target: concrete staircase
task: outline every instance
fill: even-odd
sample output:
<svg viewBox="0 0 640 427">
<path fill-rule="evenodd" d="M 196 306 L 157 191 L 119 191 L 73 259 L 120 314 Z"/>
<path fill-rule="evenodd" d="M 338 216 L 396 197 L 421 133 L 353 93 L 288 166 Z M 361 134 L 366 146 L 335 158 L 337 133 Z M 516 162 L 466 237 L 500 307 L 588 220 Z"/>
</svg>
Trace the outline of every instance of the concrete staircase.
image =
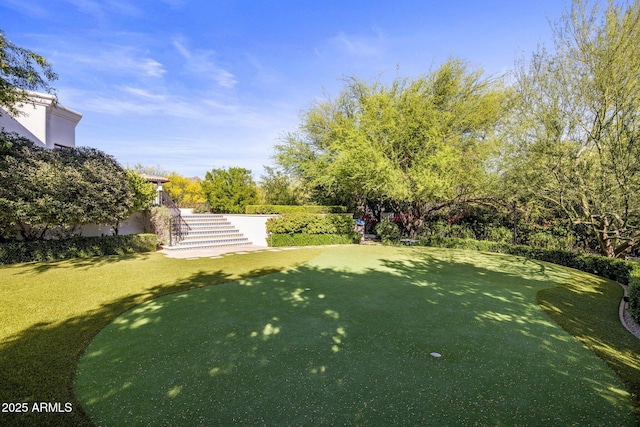
<svg viewBox="0 0 640 427">
<path fill-rule="evenodd" d="M 215 214 L 183 214 L 182 218 L 187 225 L 183 240 L 172 246 L 164 246 L 163 250 L 172 251 L 212 248 L 234 246 L 243 246 L 253 244 L 243 234 L 234 227 L 231 224 L 223 215 Z"/>
</svg>

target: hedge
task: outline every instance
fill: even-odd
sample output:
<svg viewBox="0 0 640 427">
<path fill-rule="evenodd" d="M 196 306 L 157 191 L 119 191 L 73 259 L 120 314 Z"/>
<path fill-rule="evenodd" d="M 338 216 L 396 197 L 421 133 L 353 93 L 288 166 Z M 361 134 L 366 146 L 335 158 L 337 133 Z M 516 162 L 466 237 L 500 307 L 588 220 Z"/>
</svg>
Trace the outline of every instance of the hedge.
<svg viewBox="0 0 640 427">
<path fill-rule="evenodd" d="M 275 247 L 290 246 L 328 245 L 335 244 L 351 244 L 360 242 L 361 234 L 353 232 L 349 234 L 270 234 L 267 239 L 269 246 Z"/>
<path fill-rule="evenodd" d="M 640 323 L 640 267 L 636 266 L 630 274 L 629 279 L 628 287 L 629 303 L 629 312 L 632 316 L 636 322 Z"/>
<path fill-rule="evenodd" d="M 355 228 L 355 221 L 350 214 L 315 214 L 304 213 L 300 214 L 286 214 L 276 218 L 270 218 L 266 224 L 266 229 L 267 233 L 282 234 L 349 234 L 353 232 Z"/>
<path fill-rule="evenodd" d="M 87 258 L 96 256 L 119 255 L 130 253 L 151 252 L 156 250 L 157 236 L 153 234 L 137 234 L 135 235 L 101 236 L 97 237 L 77 237 L 69 239 L 55 240 L 21 241 L 0 244 L 0 264 L 7 264 L 36 261 L 50 261 L 74 258 Z"/>
<path fill-rule="evenodd" d="M 419 239 L 418 245 L 505 253 L 548 262 L 572 268 L 613 280 L 628 286 L 629 302 L 629 312 L 636 321 L 640 323 L 640 263 L 613 258 L 594 255 L 577 253 L 561 250 L 556 250 L 488 241 L 481 241 L 470 239 L 446 238 L 431 236 L 427 236 Z"/>
<path fill-rule="evenodd" d="M 342 206 L 312 206 L 314 205 L 307 206 L 285 205 L 247 205 L 245 208 L 245 214 L 277 214 L 300 213 L 319 214 L 342 213 L 346 213 L 347 211 L 346 207 Z"/>
</svg>

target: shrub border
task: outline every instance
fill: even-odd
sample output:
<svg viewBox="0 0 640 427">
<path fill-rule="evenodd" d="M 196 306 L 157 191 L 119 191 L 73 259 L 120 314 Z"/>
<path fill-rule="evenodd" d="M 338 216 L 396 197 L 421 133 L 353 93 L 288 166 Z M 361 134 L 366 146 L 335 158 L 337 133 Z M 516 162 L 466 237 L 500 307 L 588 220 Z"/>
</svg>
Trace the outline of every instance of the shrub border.
<svg viewBox="0 0 640 427">
<path fill-rule="evenodd" d="M 361 236 L 359 233 L 354 232 L 350 234 L 304 234 L 300 233 L 292 234 L 279 234 L 273 233 L 267 236 L 268 245 L 272 247 L 295 246 L 325 245 L 338 244 L 350 244 L 359 243 Z"/>
<path fill-rule="evenodd" d="M 156 250 L 157 238 L 156 234 L 134 234 L 130 235 L 88 237 L 77 237 L 69 239 L 54 240 L 20 241 L 0 244 L 0 265 L 38 261 L 51 261 L 75 258 L 87 258 L 96 256 L 117 255 L 132 253 L 152 252 Z"/>
</svg>

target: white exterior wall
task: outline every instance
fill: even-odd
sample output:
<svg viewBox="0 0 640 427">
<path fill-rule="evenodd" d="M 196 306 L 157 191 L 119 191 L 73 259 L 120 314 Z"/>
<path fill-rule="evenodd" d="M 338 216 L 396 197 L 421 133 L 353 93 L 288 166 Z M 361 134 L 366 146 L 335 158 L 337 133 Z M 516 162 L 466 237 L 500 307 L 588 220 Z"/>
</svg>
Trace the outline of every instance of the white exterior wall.
<svg viewBox="0 0 640 427">
<path fill-rule="evenodd" d="M 267 238 L 266 223 L 269 218 L 277 217 L 280 215 L 259 215 L 227 214 L 223 214 L 226 219 L 238 230 L 254 245 L 268 247 Z"/>
<path fill-rule="evenodd" d="M 143 223 L 141 214 L 136 212 L 129 219 L 122 222 L 119 227 L 118 234 L 123 235 L 136 234 L 143 233 Z M 113 230 L 111 226 L 105 225 L 86 225 L 80 227 L 82 236 L 89 237 L 105 235 L 108 236 L 113 235 Z"/>
<path fill-rule="evenodd" d="M 13 118 L 5 109 L 0 109 L 0 127 L 9 132 L 15 132 L 33 141 L 42 147 L 52 149 L 57 145 L 75 147 L 75 129 L 83 115 L 62 106 L 53 104 L 55 98 L 51 95 L 35 93 L 31 93 L 31 101 L 18 106 L 18 110 L 24 113 Z"/>
</svg>

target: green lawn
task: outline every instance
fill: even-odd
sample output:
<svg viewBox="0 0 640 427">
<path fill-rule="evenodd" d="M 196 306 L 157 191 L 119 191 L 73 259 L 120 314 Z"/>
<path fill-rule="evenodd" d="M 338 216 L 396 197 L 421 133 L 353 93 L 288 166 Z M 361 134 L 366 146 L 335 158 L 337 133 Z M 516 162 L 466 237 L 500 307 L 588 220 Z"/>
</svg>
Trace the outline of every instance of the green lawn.
<svg viewBox="0 0 640 427">
<path fill-rule="evenodd" d="M 168 258 L 158 253 L 73 260 L 47 263 L 35 263 L 5 266 L 0 267 L 0 403 L 29 403 L 29 412 L 25 414 L 0 412 L 0 426 L 15 425 L 92 425 L 73 393 L 73 380 L 79 359 L 95 335 L 119 315 L 140 303 L 165 294 L 274 272 L 303 263 L 322 253 L 323 249 L 301 249 L 292 251 L 255 253 L 243 255 L 232 255 L 219 259 L 181 260 Z M 72 413 L 35 413 L 31 411 L 33 402 L 48 402 L 73 403 Z"/>
<path fill-rule="evenodd" d="M 616 317 L 622 289 L 616 284 L 590 275 L 545 263 L 496 254 L 425 248 L 357 247 L 330 248 L 309 262 L 281 272 L 164 296 L 137 306 L 118 317 L 92 341 L 79 364 L 75 390 L 86 410 L 100 425 L 263 425 L 634 425 L 636 417 L 630 390 L 637 390 L 639 341 L 623 329 Z"/>
<path fill-rule="evenodd" d="M 230 255 L 221 259 L 175 260 L 152 254 L 0 267 L 0 403 L 29 402 L 30 413 L 19 415 L 0 412 L 0 425 L 91 425 L 83 406 L 101 425 L 148 424 L 157 416 L 172 425 L 245 423 L 252 424 L 365 424 L 634 425 L 634 415 L 629 390 L 636 399 L 640 384 L 640 341 L 623 329 L 616 316 L 621 290 L 617 284 L 586 274 L 540 262 L 493 254 L 425 248 L 357 247 L 358 246 Z M 72 403 L 72 413 L 32 413 L 33 402 Z M 431 351 L 442 353 L 441 359 L 430 356 Z"/>
</svg>

